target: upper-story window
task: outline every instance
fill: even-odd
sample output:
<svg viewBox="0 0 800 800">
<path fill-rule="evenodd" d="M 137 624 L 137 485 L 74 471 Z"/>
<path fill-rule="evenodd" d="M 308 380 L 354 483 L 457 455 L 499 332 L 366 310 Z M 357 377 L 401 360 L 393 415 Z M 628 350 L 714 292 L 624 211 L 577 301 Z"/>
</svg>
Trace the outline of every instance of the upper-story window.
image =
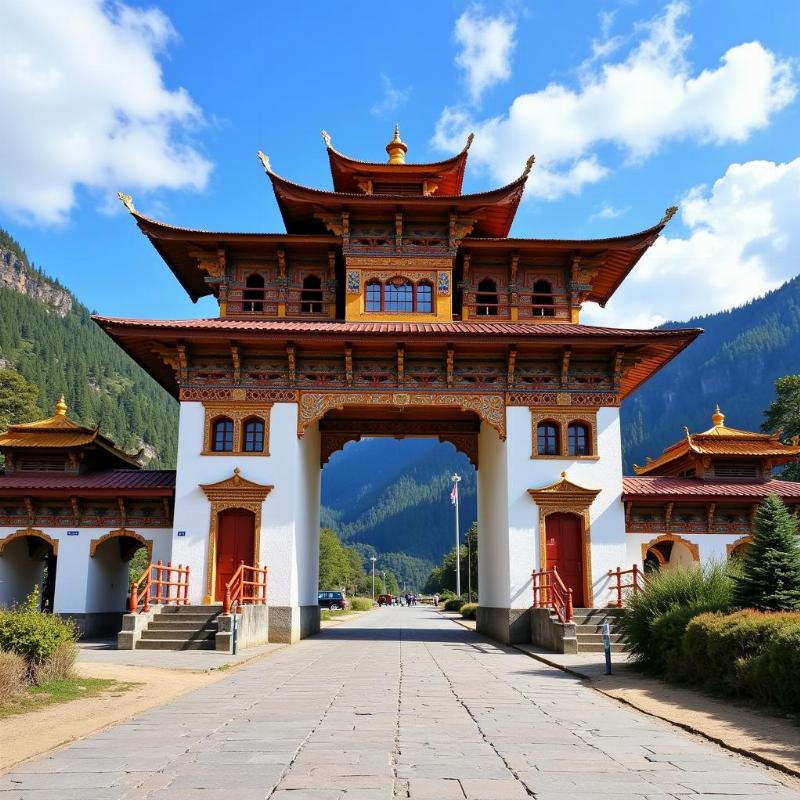
<svg viewBox="0 0 800 800">
<path fill-rule="evenodd" d="M 496 316 L 498 312 L 498 295 L 496 282 L 490 278 L 484 278 L 478 284 L 476 298 L 476 305 L 477 315 L 482 316 L 487 315 L 492 316 Z"/>
<path fill-rule="evenodd" d="M 559 455 L 560 450 L 558 426 L 554 422 L 546 421 L 538 424 L 537 429 L 537 451 L 539 455 Z"/>
<path fill-rule="evenodd" d="M 244 423 L 243 436 L 243 452 L 263 452 L 264 448 L 264 422 L 260 419 L 249 419 Z"/>
<path fill-rule="evenodd" d="M 233 449 L 233 436 L 234 428 L 233 421 L 228 418 L 220 418 L 213 423 L 212 450 L 216 452 L 231 452 Z"/>
<path fill-rule="evenodd" d="M 588 426 L 580 422 L 571 422 L 568 427 L 568 439 L 569 455 L 574 456 L 585 456 L 590 455 L 589 431 Z"/>
<path fill-rule="evenodd" d="M 243 292 L 243 303 L 242 307 L 244 312 L 263 312 L 264 308 L 264 288 L 265 284 L 263 276 L 256 274 L 250 274 L 245 281 L 245 288 Z"/>
<path fill-rule="evenodd" d="M 401 278 L 397 278 L 387 282 L 384 288 L 384 311 L 391 312 L 410 313 L 414 311 L 413 294 L 413 286 L 410 281 Z"/>
<path fill-rule="evenodd" d="M 532 316 L 554 316 L 555 312 L 554 301 L 555 303 L 552 285 L 549 281 L 541 279 L 534 282 L 532 296 Z"/>
<path fill-rule="evenodd" d="M 304 278 L 301 294 L 301 313 L 320 313 L 322 309 L 323 292 L 320 278 L 315 275 L 309 275 Z"/>
<path fill-rule="evenodd" d="M 365 310 L 368 312 L 380 312 L 382 308 L 382 299 L 383 287 L 381 283 L 375 279 L 366 284 L 365 295 Z"/>
<path fill-rule="evenodd" d="M 433 287 L 430 283 L 423 281 L 416 286 L 416 311 L 419 313 L 433 313 Z"/>
</svg>

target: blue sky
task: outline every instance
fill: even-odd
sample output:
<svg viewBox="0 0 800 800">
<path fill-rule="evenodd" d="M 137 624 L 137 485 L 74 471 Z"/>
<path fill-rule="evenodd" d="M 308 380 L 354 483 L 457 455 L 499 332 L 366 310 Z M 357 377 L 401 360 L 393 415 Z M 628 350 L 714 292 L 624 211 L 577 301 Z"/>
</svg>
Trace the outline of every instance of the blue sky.
<svg viewBox="0 0 800 800">
<path fill-rule="evenodd" d="M 438 160 L 461 146 L 468 130 L 476 131 L 464 190 L 481 191 L 518 176 L 531 152 L 538 157 L 513 232 L 517 236 L 598 237 L 635 231 L 656 223 L 667 206 L 680 203 L 682 210 L 606 311 L 587 308 L 587 322 L 642 326 L 730 307 L 795 275 L 800 249 L 800 104 L 797 99 L 800 3 L 771 1 L 768 14 L 753 2 L 617 3 L 508 2 L 309 3 L 193 2 L 106 4 L 93 0 L 66 0 L 54 5 L 11 0 L 0 7 L 0 94 L 5 120 L 0 129 L 0 223 L 22 242 L 32 259 L 102 314 L 139 317 L 214 316 L 216 306 L 208 300 L 193 305 L 114 197 L 118 189 L 132 194 L 141 212 L 176 224 L 214 230 L 282 231 L 272 192 L 254 153 L 264 149 L 278 173 L 301 183 L 329 188 L 330 180 L 320 129 L 329 130 L 336 148 L 363 160 L 381 160 L 396 120 L 409 147 L 408 160 Z"/>
</svg>

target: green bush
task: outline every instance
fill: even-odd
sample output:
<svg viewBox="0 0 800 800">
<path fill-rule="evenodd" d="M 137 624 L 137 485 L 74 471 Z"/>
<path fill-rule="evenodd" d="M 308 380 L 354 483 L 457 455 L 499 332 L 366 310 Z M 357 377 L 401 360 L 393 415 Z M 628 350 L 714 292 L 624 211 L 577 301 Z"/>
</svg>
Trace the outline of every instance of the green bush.
<svg viewBox="0 0 800 800">
<path fill-rule="evenodd" d="M 708 611 L 729 611 L 732 605 L 733 581 L 730 564 L 712 562 L 704 566 L 650 574 L 647 586 L 639 592 L 626 596 L 626 611 L 618 623 L 618 630 L 634 661 L 647 670 L 661 672 L 674 667 L 676 646 L 688 621 L 695 616 Z"/>
<path fill-rule="evenodd" d="M 38 587 L 31 594 L 21 606 L 6 610 L 0 611 L 0 650 L 15 652 L 25 659 L 32 676 L 44 660 L 52 656 L 63 643 L 77 641 L 77 630 L 73 623 L 54 614 L 38 611 Z"/>
<path fill-rule="evenodd" d="M 350 609 L 354 611 L 367 611 L 373 608 L 374 604 L 371 598 L 359 597 L 354 597 L 349 600 Z"/>
<path fill-rule="evenodd" d="M 464 604 L 464 601 L 460 598 L 454 597 L 449 599 L 444 602 L 444 611 L 450 611 L 459 612 Z"/>
<path fill-rule="evenodd" d="M 478 604 L 476 603 L 465 603 L 460 607 L 460 612 L 463 619 L 470 620 L 475 620 L 477 612 Z"/>
<path fill-rule="evenodd" d="M 23 695 L 27 687 L 27 675 L 28 671 L 25 659 L 16 653 L 0 651 L 0 708 L 13 702 Z"/>
</svg>

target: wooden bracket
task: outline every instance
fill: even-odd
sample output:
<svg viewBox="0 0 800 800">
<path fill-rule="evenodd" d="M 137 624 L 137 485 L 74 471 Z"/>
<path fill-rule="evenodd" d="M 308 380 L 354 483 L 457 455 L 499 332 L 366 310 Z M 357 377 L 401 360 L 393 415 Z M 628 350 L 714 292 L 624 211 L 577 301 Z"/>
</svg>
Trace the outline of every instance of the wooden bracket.
<svg viewBox="0 0 800 800">
<path fill-rule="evenodd" d="M 345 348 L 345 362 L 346 382 L 348 386 L 352 386 L 353 382 L 353 370 L 352 347 L 348 344 Z"/>
<path fill-rule="evenodd" d="M 121 497 L 117 497 L 117 502 L 120 514 L 120 526 L 124 528 L 127 524 L 127 511 L 126 506 L 125 499 Z"/>
<path fill-rule="evenodd" d="M 447 350 L 447 360 L 446 364 L 447 374 L 447 385 L 449 389 L 453 386 L 454 378 L 454 348 L 450 345 Z"/>
<path fill-rule="evenodd" d="M 562 352 L 561 365 L 561 375 L 560 379 L 562 388 L 567 388 L 569 377 L 569 368 L 571 357 L 571 347 L 565 347 Z"/>
<path fill-rule="evenodd" d="M 234 383 L 239 384 L 241 379 L 241 362 L 239 349 L 237 345 L 231 343 L 230 347 L 234 376 Z"/>
<path fill-rule="evenodd" d="M 76 526 L 80 526 L 80 517 L 81 519 L 79 499 L 73 495 L 70 499 L 71 505 L 72 510 L 73 522 Z"/>
<path fill-rule="evenodd" d="M 400 344 L 397 348 L 397 383 L 398 387 L 402 387 L 404 384 L 405 375 L 404 374 L 404 347 Z"/>
<path fill-rule="evenodd" d="M 517 352 L 515 347 L 510 347 L 507 358 L 507 386 L 508 390 L 513 389 L 515 380 L 515 368 Z"/>
<path fill-rule="evenodd" d="M 296 362 L 295 349 L 292 344 L 287 344 L 286 348 L 288 365 L 289 385 L 296 385 Z"/>
<path fill-rule="evenodd" d="M 668 529 L 670 528 L 674 503 L 668 503 L 665 507 L 665 528 Z"/>
</svg>

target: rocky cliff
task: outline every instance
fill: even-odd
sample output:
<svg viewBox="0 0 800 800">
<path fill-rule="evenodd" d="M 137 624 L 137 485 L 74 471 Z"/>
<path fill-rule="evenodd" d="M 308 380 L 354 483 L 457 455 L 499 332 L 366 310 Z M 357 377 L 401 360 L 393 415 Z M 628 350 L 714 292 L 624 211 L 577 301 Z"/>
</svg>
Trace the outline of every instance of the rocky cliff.
<svg viewBox="0 0 800 800">
<path fill-rule="evenodd" d="M 73 307 L 73 299 L 69 292 L 53 284 L 36 271 L 28 267 L 24 261 L 13 250 L 0 246 L 0 287 L 5 287 L 43 303 L 52 308 L 59 317 L 65 317 Z"/>
</svg>

